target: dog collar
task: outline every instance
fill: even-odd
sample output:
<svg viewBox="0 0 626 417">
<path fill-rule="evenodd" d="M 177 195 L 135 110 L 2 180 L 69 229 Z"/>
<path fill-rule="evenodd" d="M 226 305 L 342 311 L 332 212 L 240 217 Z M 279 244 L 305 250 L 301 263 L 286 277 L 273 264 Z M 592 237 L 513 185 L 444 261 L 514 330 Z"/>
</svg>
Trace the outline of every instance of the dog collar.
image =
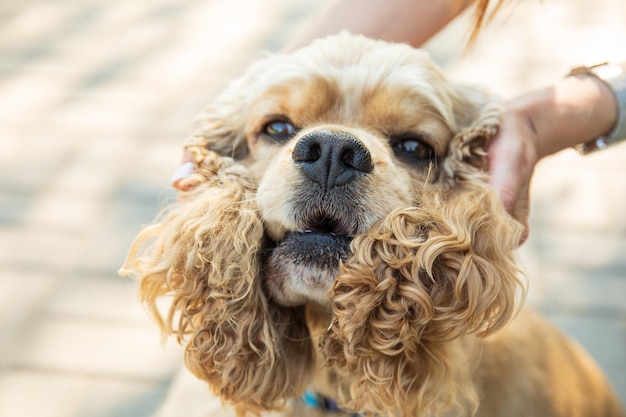
<svg viewBox="0 0 626 417">
<path fill-rule="evenodd" d="M 336 413 L 343 412 L 342 408 L 339 408 L 336 402 L 332 399 L 319 394 L 309 390 L 307 390 L 301 397 L 301 401 L 306 405 L 313 408 L 327 412 Z M 358 413 L 354 413 L 349 416 L 354 417 L 362 417 L 362 415 Z"/>
</svg>

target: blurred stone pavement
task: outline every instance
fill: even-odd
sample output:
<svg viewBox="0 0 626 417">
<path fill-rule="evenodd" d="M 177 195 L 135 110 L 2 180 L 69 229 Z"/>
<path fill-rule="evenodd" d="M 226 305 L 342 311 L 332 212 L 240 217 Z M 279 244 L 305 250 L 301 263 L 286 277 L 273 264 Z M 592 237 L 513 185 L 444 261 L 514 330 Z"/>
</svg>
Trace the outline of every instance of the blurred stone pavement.
<svg viewBox="0 0 626 417">
<path fill-rule="evenodd" d="M 197 112 L 224 84 L 265 51 L 277 51 L 324 3 L 311 0 L 62 0 L 4 0 L 0 5 L 0 417 L 149 417 L 157 410 L 182 362 L 181 350 L 173 341 L 160 345 L 160 335 L 137 301 L 135 283 L 116 275 L 134 236 L 172 196 L 167 183 L 180 158 L 180 144 Z M 542 161 L 536 172 L 532 192 L 531 236 L 520 252 L 532 286 L 529 302 L 544 311 L 559 327 L 582 343 L 601 365 L 626 403 L 626 144 L 584 158 L 569 150 Z M 506 10 L 488 28 L 471 51 L 463 53 L 468 19 L 460 18 L 425 46 L 453 79 L 486 85 L 504 98 L 544 85 L 566 74 L 573 65 L 626 60 L 626 3 L 622 0 L 528 0 Z"/>
</svg>

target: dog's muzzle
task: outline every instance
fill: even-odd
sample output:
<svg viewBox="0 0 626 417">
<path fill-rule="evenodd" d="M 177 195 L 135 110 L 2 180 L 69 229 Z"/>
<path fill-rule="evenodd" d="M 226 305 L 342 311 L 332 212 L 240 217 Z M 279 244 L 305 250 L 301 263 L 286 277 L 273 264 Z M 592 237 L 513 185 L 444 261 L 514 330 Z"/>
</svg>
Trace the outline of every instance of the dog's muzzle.
<svg viewBox="0 0 626 417">
<path fill-rule="evenodd" d="M 282 241 L 276 242 L 268 252 L 265 264 L 265 282 L 270 294 L 281 304 L 293 305 L 314 301 L 321 305 L 329 303 L 327 294 L 338 270 L 340 262 L 346 260 L 350 253 L 350 242 L 357 232 L 359 225 L 359 211 L 363 209 L 361 200 L 365 198 L 358 182 L 372 172 L 373 167 L 371 155 L 366 146 L 354 135 L 340 130 L 319 129 L 310 132 L 301 137 L 295 145 L 292 156 L 295 166 L 301 170 L 301 184 L 295 192 L 293 207 L 298 219 L 299 229 L 287 233 Z"/>
</svg>

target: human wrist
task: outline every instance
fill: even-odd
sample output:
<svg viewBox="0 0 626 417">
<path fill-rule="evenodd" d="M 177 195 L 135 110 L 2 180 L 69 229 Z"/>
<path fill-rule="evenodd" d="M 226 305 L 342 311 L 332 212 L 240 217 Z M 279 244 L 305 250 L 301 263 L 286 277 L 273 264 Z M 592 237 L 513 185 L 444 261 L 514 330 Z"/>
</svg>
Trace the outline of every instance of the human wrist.
<svg viewBox="0 0 626 417">
<path fill-rule="evenodd" d="M 559 80 L 549 87 L 531 92 L 511 100 L 508 104 L 508 108 L 513 112 L 524 118 L 534 133 L 532 139 L 539 159 L 567 148 L 583 143 L 610 132 L 615 126 L 619 110 L 613 93 L 609 87 L 596 77 L 580 75 L 573 75 Z"/>
<path fill-rule="evenodd" d="M 584 155 L 594 151 L 603 149 L 613 144 L 626 140 L 626 63 L 616 64 L 606 62 L 591 66 L 581 66 L 572 69 L 569 75 L 575 75 L 590 76 L 600 82 L 604 87 L 610 91 L 614 101 L 616 112 L 616 119 L 614 124 L 610 131 L 595 138 L 589 141 L 576 145 L 575 148 Z"/>
<path fill-rule="evenodd" d="M 547 155 L 551 152 L 546 150 L 544 144 L 548 143 L 545 137 L 543 126 L 543 109 L 546 105 L 547 98 L 545 90 L 538 90 L 517 97 L 505 103 L 506 112 L 515 120 L 521 132 L 520 138 L 525 142 L 524 146 L 532 152 L 535 162 Z"/>
</svg>

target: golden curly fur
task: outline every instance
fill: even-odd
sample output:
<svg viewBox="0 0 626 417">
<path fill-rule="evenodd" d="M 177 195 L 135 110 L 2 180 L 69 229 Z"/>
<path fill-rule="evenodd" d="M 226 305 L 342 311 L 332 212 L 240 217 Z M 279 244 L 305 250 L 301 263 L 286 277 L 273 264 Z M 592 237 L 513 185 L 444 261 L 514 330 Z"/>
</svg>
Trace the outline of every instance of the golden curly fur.
<svg viewBox="0 0 626 417">
<path fill-rule="evenodd" d="M 537 317 L 525 312 L 510 326 L 526 290 L 514 256 L 523 228 L 507 213 L 485 182 L 486 144 L 498 129 L 500 110 L 498 102 L 480 89 L 450 83 L 421 50 L 344 34 L 318 41 L 291 55 L 275 55 L 256 63 L 240 78 L 233 82 L 199 118 L 184 147 L 198 169 L 180 183 L 180 201 L 137 236 L 122 272 L 139 278 L 141 298 L 165 334 L 174 334 L 186 347 L 186 366 L 227 403 L 235 405 L 238 415 L 281 409 L 308 387 L 338 400 L 344 409 L 386 416 L 476 415 L 487 416 L 620 416 L 619 406 L 599 371 L 581 351 Z M 158 299 L 169 296 L 170 305 L 165 315 L 157 307 Z M 294 401 L 293 416 L 309 413 Z M 536 339 L 550 341 L 549 348 L 536 349 Z M 564 375 L 575 382 L 559 390 Z"/>
</svg>

